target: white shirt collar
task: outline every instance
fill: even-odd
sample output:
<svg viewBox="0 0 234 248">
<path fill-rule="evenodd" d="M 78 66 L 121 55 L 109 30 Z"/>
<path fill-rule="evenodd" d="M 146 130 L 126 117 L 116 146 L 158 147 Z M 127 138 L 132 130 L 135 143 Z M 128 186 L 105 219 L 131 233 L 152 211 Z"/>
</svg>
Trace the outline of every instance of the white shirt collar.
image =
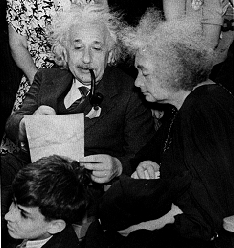
<svg viewBox="0 0 234 248">
<path fill-rule="evenodd" d="M 72 104 L 73 103 L 82 96 L 80 90 L 77 88 L 84 86 L 84 85 L 76 79 L 74 79 L 72 84 L 71 88 L 67 94 L 64 99 L 64 104 L 66 108 L 69 108 Z M 87 87 L 85 84 L 85 88 L 86 87 L 90 89 L 91 87 L 91 85 L 87 85 Z"/>
<path fill-rule="evenodd" d="M 41 248 L 45 243 L 49 241 L 50 237 L 51 238 L 53 237 L 51 236 L 47 238 L 42 240 L 27 240 L 26 243 L 26 248 Z M 23 242 L 25 242 L 24 240 Z"/>
<path fill-rule="evenodd" d="M 78 88 L 83 86 L 90 89 L 91 87 L 91 85 L 85 85 L 81 83 L 81 82 L 76 79 L 74 79 L 73 82 L 72 87 L 70 88 L 75 87 L 78 89 Z"/>
</svg>

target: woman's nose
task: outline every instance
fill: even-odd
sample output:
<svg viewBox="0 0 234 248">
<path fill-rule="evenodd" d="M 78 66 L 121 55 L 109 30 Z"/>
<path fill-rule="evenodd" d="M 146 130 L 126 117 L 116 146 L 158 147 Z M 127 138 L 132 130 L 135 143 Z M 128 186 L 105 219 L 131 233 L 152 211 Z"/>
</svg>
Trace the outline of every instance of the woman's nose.
<svg viewBox="0 0 234 248">
<path fill-rule="evenodd" d="M 135 84 L 136 87 L 140 87 L 142 84 L 142 83 L 138 75 L 137 77 L 134 84 Z"/>
</svg>

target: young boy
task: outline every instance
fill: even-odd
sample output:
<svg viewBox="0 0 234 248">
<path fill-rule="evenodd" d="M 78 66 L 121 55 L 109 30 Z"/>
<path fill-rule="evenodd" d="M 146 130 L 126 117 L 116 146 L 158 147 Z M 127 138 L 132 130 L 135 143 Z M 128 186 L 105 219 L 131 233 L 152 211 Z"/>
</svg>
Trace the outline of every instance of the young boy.
<svg viewBox="0 0 234 248">
<path fill-rule="evenodd" d="M 15 239 L 23 239 L 22 247 L 45 248 L 72 248 L 79 247 L 79 240 L 71 224 L 78 218 L 82 219 L 88 203 L 88 194 L 87 187 L 91 180 L 88 171 L 82 167 L 80 167 L 78 162 L 68 160 L 53 154 L 53 156 L 43 158 L 35 162 L 28 165 L 19 171 L 14 180 L 12 185 L 13 193 L 13 200 L 8 213 L 4 216 L 7 223 L 8 233 Z"/>
</svg>

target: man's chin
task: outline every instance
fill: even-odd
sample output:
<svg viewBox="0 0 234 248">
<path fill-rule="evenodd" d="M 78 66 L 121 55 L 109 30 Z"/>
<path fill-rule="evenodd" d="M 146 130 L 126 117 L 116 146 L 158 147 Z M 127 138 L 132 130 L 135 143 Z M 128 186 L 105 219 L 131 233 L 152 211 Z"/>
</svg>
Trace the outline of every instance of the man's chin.
<svg viewBox="0 0 234 248">
<path fill-rule="evenodd" d="M 145 97 L 148 102 L 155 102 L 155 100 L 151 95 L 147 94 L 146 93 Z"/>
<path fill-rule="evenodd" d="M 87 76 L 85 77 L 78 77 L 80 78 L 76 77 L 76 78 L 79 82 L 86 86 L 90 85 L 91 83 L 91 78 Z"/>
</svg>

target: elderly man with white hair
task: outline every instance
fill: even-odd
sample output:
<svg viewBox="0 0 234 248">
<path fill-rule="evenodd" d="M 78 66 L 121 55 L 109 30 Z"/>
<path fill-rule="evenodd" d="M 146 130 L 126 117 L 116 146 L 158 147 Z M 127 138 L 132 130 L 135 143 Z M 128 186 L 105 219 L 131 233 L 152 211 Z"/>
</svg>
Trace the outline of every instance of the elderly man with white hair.
<svg viewBox="0 0 234 248">
<path fill-rule="evenodd" d="M 120 16 L 116 13 L 110 11 L 106 5 L 90 4 L 73 5 L 69 11 L 64 11 L 54 19 L 53 24 L 48 30 L 49 37 L 58 67 L 41 69 L 36 74 L 34 80 L 21 108 L 10 116 L 6 125 L 6 132 L 9 138 L 18 144 L 27 144 L 27 139 L 24 120 L 24 115 L 31 115 L 36 114 L 40 115 L 53 114 L 60 115 L 84 113 L 84 151 L 85 157 L 81 158 L 79 162 L 91 171 L 91 177 L 94 183 L 101 185 L 108 183 L 122 174 L 131 174 L 129 163 L 130 159 L 141 149 L 153 135 L 155 131 L 154 124 L 150 109 L 146 107 L 134 85 L 134 80 L 118 68 L 113 66 L 124 57 L 117 34 L 122 25 Z M 15 174 L 26 163 L 30 162 L 29 152 L 22 151 L 18 154 L 8 154 L 2 157 L 2 186 L 10 185 Z M 86 117 L 93 107 L 89 97 L 92 79 L 95 83 L 99 110 L 93 118 Z M 82 96 L 82 101 L 74 107 L 70 107 L 77 99 Z M 85 87 L 85 96 L 80 92 L 79 87 Z"/>
</svg>

